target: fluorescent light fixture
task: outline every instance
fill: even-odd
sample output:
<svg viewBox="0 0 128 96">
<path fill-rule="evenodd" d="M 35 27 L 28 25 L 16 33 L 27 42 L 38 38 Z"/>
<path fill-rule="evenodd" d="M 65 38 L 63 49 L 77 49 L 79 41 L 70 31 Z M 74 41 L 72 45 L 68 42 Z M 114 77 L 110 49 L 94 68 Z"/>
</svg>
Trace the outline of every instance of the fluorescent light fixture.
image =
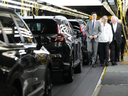
<svg viewBox="0 0 128 96">
<path fill-rule="evenodd" d="M 107 2 L 103 2 L 103 5 L 105 8 L 110 14 L 115 16 L 114 12 L 112 10 L 108 4 Z"/>
<path fill-rule="evenodd" d="M 0 3 L 0 6 L 9 7 L 10 8 L 21 9 L 26 10 L 30 10 L 30 8 L 25 8 L 21 7 L 8 4 L 7 5 L 2 3 Z"/>
</svg>

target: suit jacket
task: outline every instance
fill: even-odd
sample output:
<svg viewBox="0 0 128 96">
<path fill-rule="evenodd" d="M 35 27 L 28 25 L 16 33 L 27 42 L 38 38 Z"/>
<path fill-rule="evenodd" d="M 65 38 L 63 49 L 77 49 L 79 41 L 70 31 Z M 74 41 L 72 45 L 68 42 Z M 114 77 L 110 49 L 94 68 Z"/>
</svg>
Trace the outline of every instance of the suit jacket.
<svg viewBox="0 0 128 96">
<path fill-rule="evenodd" d="M 116 33 L 114 33 L 114 30 L 111 22 L 110 26 L 111 24 L 113 35 L 113 39 L 114 41 L 114 36 L 116 36 L 116 42 L 119 44 L 121 44 L 122 40 L 121 36 L 123 31 L 122 26 L 120 23 L 117 23 Z"/>
<path fill-rule="evenodd" d="M 94 35 L 98 35 L 98 37 L 93 40 L 96 42 L 100 41 L 99 40 L 99 35 L 100 35 L 102 31 L 101 27 L 101 23 L 100 22 L 96 20 L 94 26 L 94 28 L 92 28 L 92 21 L 88 21 L 87 25 L 86 26 L 85 32 L 87 37 L 86 41 L 90 41 L 92 40 L 88 37 Z"/>
</svg>

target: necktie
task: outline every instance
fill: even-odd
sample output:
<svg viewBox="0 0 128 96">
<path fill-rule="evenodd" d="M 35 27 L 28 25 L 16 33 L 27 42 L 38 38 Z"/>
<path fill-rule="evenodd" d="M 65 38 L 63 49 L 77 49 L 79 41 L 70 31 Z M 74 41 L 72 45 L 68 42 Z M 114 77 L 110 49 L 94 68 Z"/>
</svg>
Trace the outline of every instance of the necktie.
<svg viewBox="0 0 128 96">
<path fill-rule="evenodd" d="M 92 30 L 94 27 L 94 22 L 93 20 Z"/>
</svg>

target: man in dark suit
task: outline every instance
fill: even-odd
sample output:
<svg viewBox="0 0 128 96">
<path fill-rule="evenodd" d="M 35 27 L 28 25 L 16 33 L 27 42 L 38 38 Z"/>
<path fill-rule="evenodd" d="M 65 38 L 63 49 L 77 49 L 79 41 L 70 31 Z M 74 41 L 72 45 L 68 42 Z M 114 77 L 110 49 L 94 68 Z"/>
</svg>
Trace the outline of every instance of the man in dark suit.
<svg viewBox="0 0 128 96">
<path fill-rule="evenodd" d="M 102 31 L 101 28 L 101 23 L 100 22 L 96 20 L 97 16 L 98 15 L 94 12 L 92 12 L 92 19 L 90 22 L 89 20 L 86 26 L 85 32 L 87 37 L 86 39 L 87 43 L 87 47 L 89 60 L 90 61 L 89 64 L 92 64 L 93 67 L 95 67 L 96 58 L 97 54 L 98 43 L 99 41 L 99 37 Z"/>
<path fill-rule="evenodd" d="M 116 63 L 118 58 L 118 54 L 120 49 L 121 41 L 122 43 L 122 38 L 121 37 L 123 29 L 122 31 L 122 25 L 116 21 L 118 21 L 118 18 L 116 16 L 112 16 L 111 19 L 111 23 L 112 21 L 111 25 L 113 34 L 113 40 L 111 44 L 110 43 L 111 55 L 111 59 L 112 65 L 117 65 L 117 63 Z"/>
<path fill-rule="evenodd" d="M 121 61 L 124 61 L 123 56 L 124 58 L 124 52 L 126 41 L 127 37 L 127 33 L 125 25 L 124 27 L 124 31 L 121 36 L 122 38 L 121 49 Z M 120 55 L 119 57 L 120 51 L 118 55 L 118 60 L 116 61 L 119 61 L 120 59 Z M 118 23 L 122 24 L 122 22 L 119 18 Z M 126 37 L 125 38 L 125 36 L 126 36 Z"/>
</svg>

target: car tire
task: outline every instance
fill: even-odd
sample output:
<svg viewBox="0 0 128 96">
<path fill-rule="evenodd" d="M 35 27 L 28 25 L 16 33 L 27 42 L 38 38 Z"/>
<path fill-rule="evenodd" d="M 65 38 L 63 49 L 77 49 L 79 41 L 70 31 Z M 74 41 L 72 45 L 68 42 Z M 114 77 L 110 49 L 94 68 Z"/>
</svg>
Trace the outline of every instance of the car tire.
<svg viewBox="0 0 128 96">
<path fill-rule="evenodd" d="M 8 96 L 20 96 L 18 91 L 17 88 L 16 88 L 13 86 L 12 86 L 9 91 Z"/>
<path fill-rule="evenodd" d="M 69 69 L 64 72 L 63 75 L 63 79 L 65 83 L 71 83 L 74 79 L 74 69 L 72 65 L 73 65 L 73 55 L 72 57 L 71 55 L 69 59 L 70 65 Z"/>
<path fill-rule="evenodd" d="M 49 69 L 47 69 L 46 77 L 45 86 L 45 92 L 44 96 L 51 96 L 51 95 L 52 91 L 51 93 L 52 89 L 52 84 L 51 77 L 51 73 Z"/>
<path fill-rule="evenodd" d="M 83 60 L 82 52 L 80 52 L 81 54 L 80 53 L 81 58 L 80 56 L 80 62 L 79 63 L 75 68 L 75 73 L 81 73 L 82 72 Z"/>
<path fill-rule="evenodd" d="M 82 50 L 83 56 L 83 65 L 88 65 L 89 64 L 89 60 L 87 51 Z"/>
</svg>

